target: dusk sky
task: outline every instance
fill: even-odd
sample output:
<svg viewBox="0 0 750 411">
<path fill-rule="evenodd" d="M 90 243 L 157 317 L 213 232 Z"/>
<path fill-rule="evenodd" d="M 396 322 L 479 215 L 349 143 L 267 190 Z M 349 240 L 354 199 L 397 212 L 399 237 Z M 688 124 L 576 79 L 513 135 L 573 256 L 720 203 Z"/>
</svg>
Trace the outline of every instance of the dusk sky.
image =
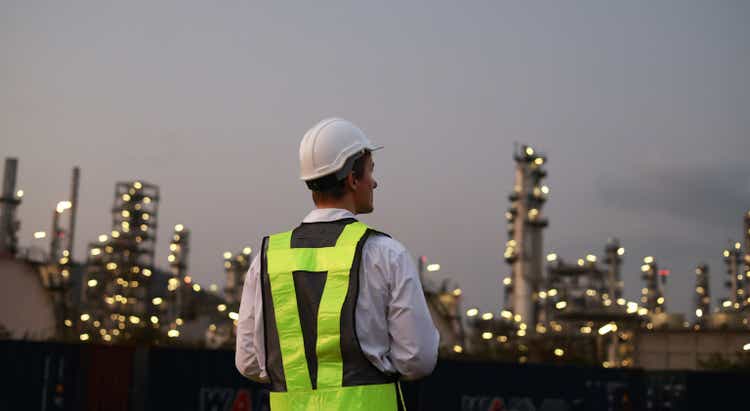
<svg viewBox="0 0 750 411">
<path fill-rule="evenodd" d="M 713 302 L 727 294 L 721 250 L 742 235 L 742 214 L 750 208 L 750 7 L 749 1 L 402 2 L 310 2 L 252 5 L 247 2 L 149 1 L 110 2 L 0 1 L 0 154 L 19 158 L 18 187 L 26 192 L 19 210 L 21 246 L 47 246 L 47 240 L 33 240 L 32 232 L 50 229 L 54 204 L 68 197 L 72 166 L 80 166 L 82 173 L 75 258 L 84 260 L 88 242 L 110 229 L 115 182 L 140 179 L 161 186 L 157 264 L 167 268 L 168 240 L 174 225 L 180 222 L 192 231 L 190 272 L 199 283 L 224 285 L 222 252 L 258 246 L 263 235 L 293 228 L 312 207 L 309 191 L 298 178 L 298 145 L 305 131 L 323 117 L 340 116 L 357 123 L 383 150 L 376 153 L 375 212 L 362 220 L 402 241 L 414 256 L 425 255 L 442 266 L 437 278 L 451 277 L 464 291 L 464 305 L 497 312 L 503 301 L 501 279 L 510 272 L 502 257 L 506 237 L 504 215 L 513 182 L 513 141 L 527 143 L 548 156 L 550 198 L 543 211 L 550 220 L 543 246 L 571 262 L 590 252 L 602 256 L 606 239 L 616 235 L 627 250 L 623 273 L 626 297 L 635 301 L 641 293 L 640 264 L 645 255 L 654 255 L 661 267 L 673 270 L 666 287 L 667 309 L 692 313 L 695 264 L 705 260 L 711 267 Z"/>
</svg>

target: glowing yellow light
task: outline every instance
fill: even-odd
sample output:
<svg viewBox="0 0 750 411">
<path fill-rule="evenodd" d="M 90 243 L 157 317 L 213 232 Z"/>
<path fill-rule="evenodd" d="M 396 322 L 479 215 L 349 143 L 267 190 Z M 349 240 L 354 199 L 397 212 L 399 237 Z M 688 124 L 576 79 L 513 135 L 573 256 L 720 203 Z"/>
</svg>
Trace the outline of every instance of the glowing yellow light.
<svg viewBox="0 0 750 411">
<path fill-rule="evenodd" d="M 550 190 L 548 186 L 544 185 L 541 188 L 542 193 L 546 195 L 549 194 Z"/>
<path fill-rule="evenodd" d="M 68 209 L 70 209 L 72 207 L 72 203 L 69 201 L 61 201 L 57 203 L 56 209 L 57 213 L 61 213 Z"/>
<path fill-rule="evenodd" d="M 512 284 L 512 279 L 509 277 L 505 277 L 503 280 L 503 284 L 507 286 L 508 285 Z"/>
<path fill-rule="evenodd" d="M 453 347 L 453 351 L 456 353 L 462 353 L 463 351 L 463 350 L 462 346 L 458 345 L 454 345 Z"/>
<path fill-rule="evenodd" d="M 83 341 L 88 341 L 89 339 L 89 335 L 86 333 L 80 335 L 80 340 Z"/>
<path fill-rule="evenodd" d="M 556 253 L 549 253 L 546 258 L 548 262 L 552 262 L 556 261 L 558 257 Z"/>
<path fill-rule="evenodd" d="M 701 318 L 703 316 L 703 312 L 702 309 L 699 308 L 695 310 L 696 317 Z"/>
<path fill-rule="evenodd" d="M 492 333 L 490 332 L 483 332 L 481 336 L 483 339 L 488 340 L 492 338 Z"/>
<path fill-rule="evenodd" d="M 238 313 L 234 312 L 230 312 L 228 315 L 229 318 L 233 320 L 238 320 L 239 316 Z"/>
<path fill-rule="evenodd" d="M 626 304 L 626 300 L 623 298 L 619 298 L 616 300 L 617 304 L 621 306 Z"/>
<path fill-rule="evenodd" d="M 122 198 L 123 201 L 128 202 L 130 201 L 131 197 L 129 194 L 123 194 L 121 198 Z"/>
<path fill-rule="evenodd" d="M 173 254 L 170 254 L 168 257 L 168 262 L 174 262 L 176 258 L 175 257 Z"/>
<path fill-rule="evenodd" d="M 493 314 L 489 312 L 485 312 L 487 313 L 483 313 L 481 317 L 484 320 L 491 320 L 493 318 Z"/>
<path fill-rule="evenodd" d="M 437 264 L 433 263 L 426 266 L 427 271 L 434 272 L 440 270 L 441 267 L 440 264 Z"/>
<path fill-rule="evenodd" d="M 90 319 L 90 315 L 86 313 L 82 313 L 80 317 L 81 321 L 88 321 Z"/>
<path fill-rule="evenodd" d="M 64 322 L 64 323 L 67 327 L 71 327 L 72 325 L 72 321 L 70 319 L 66 319 Z"/>
<path fill-rule="evenodd" d="M 224 312 L 227 308 L 228 307 L 224 304 L 220 304 L 217 306 L 217 310 L 220 312 Z"/>
<path fill-rule="evenodd" d="M 729 257 L 730 253 L 729 250 L 724 250 L 722 254 L 725 257 Z"/>
<path fill-rule="evenodd" d="M 658 297 L 657 300 L 657 304 L 663 304 L 665 300 L 664 297 Z"/>
<path fill-rule="evenodd" d="M 638 308 L 638 304 L 634 302 L 628 302 L 627 305 L 627 313 L 632 314 L 637 312 L 639 307 Z"/>
<path fill-rule="evenodd" d="M 178 250 L 179 248 L 179 246 L 177 244 L 173 243 L 171 244 L 170 245 L 170 251 L 172 251 L 173 252 Z"/>
<path fill-rule="evenodd" d="M 643 259 L 644 263 L 649 264 L 653 263 L 654 259 L 654 257 L 652 256 L 648 256 Z"/>
<path fill-rule="evenodd" d="M 127 210 L 122 210 L 121 215 L 126 218 L 130 217 L 130 212 Z"/>
<path fill-rule="evenodd" d="M 553 288 L 554 289 L 549 289 L 547 292 L 550 297 L 552 297 L 556 296 L 558 292 L 557 290 Z"/>
<path fill-rule="evenodd" d="M 626 250 L 623 248 L 621 247 L 617 249 L 617 254 L 620 256 L 624 255 Z"/>
<path fill-rule="evenodd" d="M 95 279 L 92 279 L 87 282 L 88 287 L 95 287 L 98 283 L 99 282 Z"/>
<path fill-rule="evenodd" d="M 183 324 L 183 320 L 180 318 L 176 318 L 175 323 L 179 326 L 181 326 Z"/>
<path fill-rule="evenodd" d="M 520 337 L 522 337 L 526 335 L 526 331 L 521 329 L 517 331 L 517 335 Z"/>
<path fill-rule="evenodd" d="M 455 288 L 457 289 L 454 289 L 452 293 L 453 293 L 453 295 L 457 297 L 461 295 L 462 294 L 462 290 L 459 288 Z"/>
<path fill-rule="evenodd" d="M 160 321 L 159 320 L 157 316 L 152 316 L 151 315 L 150 320 L 152 324 L 156 324 Z"/>
<path fill-rule="evenodd" d="M 46 232 L 42 231 L 37 231 L 36 233 L 35 231 L 33 235 L 35 239 L 41 239 L 46 238 Z"/>
<path fill-rule="evenodd" d="M 112 337 L 108 334 L 104 334 L 106 335 L 103 335 L 103 339 L 108 342 L 111 341 Z"/>
<path fill-rule="evenodd" d="M 614 332 L 618 329 L 615 323 L 609 323 L 599 328 L 598 332 L 600 335 L 604 335 L 610 332 Z"/>
<path fill-rule="evenodd" d="M 650 265 L 646 264 L 645 264 L 641 266 L 641 271 L 644 272 L 648 272 L 650 269 Z"/>
<path fill-rule="evenodd" d="M 544 291 L 540 291 L 539 294 L 538 294 L 541 299 L 545 299 L 547 297 L 547 293 Z"/>
<path fill-rule="evenodd" d="M 145 268 L 142 270 L 142 274 L 147 277 L 150 277 L 151 275 L 152 274 L 150 269 Z"/>
<path fill-rule="evenodd" d="M 581 333 L 587 334 L 591 333 L 592 330 L 591 327 L 587 326 L 582 326 L 580 329 Z"/>
<path fill-rule="evenodd" d="M 597 257 L 596 256 L 592 254 L 588 254 L 586 257 L 586 260 L 589 262 L 595 262 L 597 261 Z"/>
<path fill-rule="evenodd" d="M 743 345 L 743 350 L 746 351 L 750 351 L 750 343 L 748 343 Z"/>
<path fill-rule="evenodd" d="M 144 197 L 143 199 L 143 203 L 145 204 L 149 204 L 151 202 L 151 198 L 149 197 Z"/>
<path fill-rule="evenodd" d="M 197 284 L 193 284 L 193 287 L 192 287 L 195 292 L 199 292 L 201 290 L 201 286 L 200 285 L 196 283 Z"/>
<path fill-rule="evenodd" d="M 556 303 L 555 307 L 560 310 L 566 308 L 567 304 L 567 302 L 565 301 L 560 301 Z"/>
<path fill-rule="evenodd" d="M 564 354 L 564 350 L 560 348 L 556 348 L 554 351 L 554 354 L 559 357 L 562 357 Z"/>
<path fill-rule="evenodd" d="M 132 324 L 136 324 L 140 323 L 140 318 L 136 316 L 130 316 L 129 319 Z"/>
<path fill-rule="evenodd" d="M 242 253 L 246 255 L 250 255 L 252 252 L 252 251 L 251 247 L 244 247 L 242 251 Z"/>
<path fill-rule="evenodd" d="M 167 332 L 168 337 L 173 338 L 179 337 L 180 333 L 178 330 L 174 329 L 170 330 Z"/>
<path fill-rule="evenodd" d="M 160 297 L 156 297 L 152 299 L 153 306 L 154 305 L 160 305 L 163 301 L 164 300 Z"/>
<path fill-rule="evenodd" d="M 111 232 L 111 236 L 114 238 L 119 238 L 120 234 L 119 231 L 114 230 L 114 231 Z"/>
<path fill-rule="evenodd" d="M 142 186 L 141 182 L 137 181 L 135 181 L 133 185 L 134 188 L 137 189 L 141 189 L 142 187 Z"/>
<path fill-rule="evenodd" d="M 520 314 L 515 314 L 513 318 L 515 322 L 521 322 L 522 320 L 522 318 Z"/>
<path fill-rule="evenodd" d="M 24 191 L 22 190 L 17 190 L 16 195 L 17 198 L 22 198 L 24 195 Z"/>
<path fill-rule="evenodd" d="M 527 146 L 525 149 L 525 152 L 527 156 L 532 156 L 534 153 L 534 151 L 532 147 Z"/>
<path fill-rule="evenodd" d="M 640 316 L 644 316 L 648 314 L 648 309 L 644 308 L 639 308 L 638 311 L 638 315 Z"/>
</svg>

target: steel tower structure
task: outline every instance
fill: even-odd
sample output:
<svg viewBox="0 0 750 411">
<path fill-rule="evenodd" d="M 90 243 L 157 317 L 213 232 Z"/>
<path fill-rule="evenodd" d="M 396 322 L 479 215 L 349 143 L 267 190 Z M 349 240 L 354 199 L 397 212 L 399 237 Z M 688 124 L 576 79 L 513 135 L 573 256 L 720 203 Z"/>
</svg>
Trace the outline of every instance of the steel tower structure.
<svg viewBox="0 0 750 411">
<path fill-rule="evenodd" d="M 520 150 L 516 149 L 514 155 L 516 167 L 514 188 L 509 197 L 511 205 L 506 214 L 509 239 L 506 244 L 504 258 L 511 267 L 511 278 L 504 280 L 506 288 L 506 305 L 509 300 L 514 315 L 519 315 L 525 323 L 536 324 L 538 312 L 534 299 L 543 283 L 543 229 L 549 224 L 541 212 L 549 193 L 549 188 L 541 183 L 546 176 L 546 172 L 543 167 L 546 161 L 544 156 L 535 152 L 531 146 L 523 145 Z"/>
</svg>

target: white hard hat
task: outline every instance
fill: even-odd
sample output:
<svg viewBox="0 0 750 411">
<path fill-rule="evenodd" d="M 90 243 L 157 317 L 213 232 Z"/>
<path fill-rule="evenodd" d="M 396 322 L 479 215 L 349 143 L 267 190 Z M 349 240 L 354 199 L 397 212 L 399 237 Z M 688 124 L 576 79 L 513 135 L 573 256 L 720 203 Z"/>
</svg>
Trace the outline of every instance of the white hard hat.
<svg viewBox="0 0 750 411">
<path fill-rule="evenodd" d="M 367 151 L 374 151 L 383 147 L 372 143 L 358 127 L 349 121 L 338 118 L 329 118 L 321 121 L 306 132 L 300 144 L 299 154 L 300 162 L 300 178 L 308 182 L 337 172 L 343 169 L 349 158 Z"/>
</svg>

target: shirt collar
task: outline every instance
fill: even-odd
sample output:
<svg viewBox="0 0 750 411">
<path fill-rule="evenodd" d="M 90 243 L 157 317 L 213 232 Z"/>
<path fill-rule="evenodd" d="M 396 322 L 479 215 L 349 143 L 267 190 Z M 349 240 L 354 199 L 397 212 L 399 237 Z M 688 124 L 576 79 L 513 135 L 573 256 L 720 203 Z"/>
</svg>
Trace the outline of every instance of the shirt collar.
<svg viewBox="0 0 750 411">
<path fill-rule="evenodd" d="M 321 209 L 314 209 L 308 213 L 302 222 L 305 223 L 323 222 L 334 221 L 349 218 L 355 218 L 355 215 L 348 210 L 344 209 L 334 208 L 323 208 Z"/>
</svg>

